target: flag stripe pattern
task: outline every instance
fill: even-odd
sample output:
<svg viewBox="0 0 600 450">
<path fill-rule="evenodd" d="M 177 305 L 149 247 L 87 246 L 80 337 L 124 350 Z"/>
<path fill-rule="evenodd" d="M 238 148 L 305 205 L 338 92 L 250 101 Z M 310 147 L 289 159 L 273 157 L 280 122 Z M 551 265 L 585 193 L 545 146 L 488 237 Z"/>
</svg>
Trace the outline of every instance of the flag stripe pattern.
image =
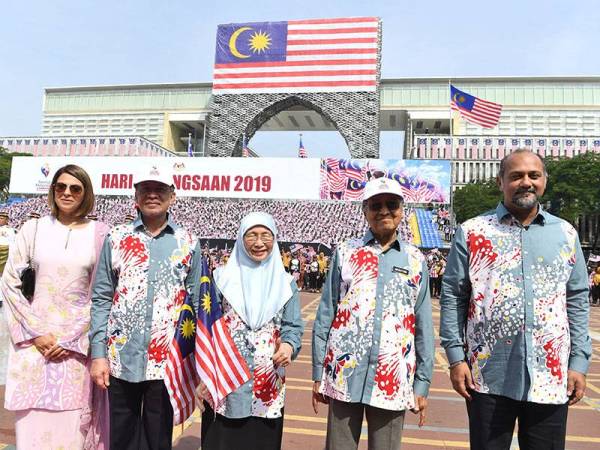
<svg viewBox="0 0 600 450">
<path fill-rule="evenodd" d="M 300 158 L 308 158 L 308 155 L 306 150 L 303 145 L 302 140 L 302 138 L 300 138 L 298 154 L 299 159 Z"/>
<path fill-rule="evenodd" d="M 181 307 L 176 330 L 167 357 L 164 382 L 170 398 L 173 409 L 175 425 L 182 423 L 191 415 L 195 408 L 195 390 L 199 383 L 199 379 L 195 369 L 194 346 L 196 335 L 196 317 L 190 296 L 186 295 L 185 301 Z"/>
<path fill-rule="evenodd" d="M 213 80 L 213 94 L 243 93 L 374 91 L 378 80 L 378 65 L 380 45 L 379 19 L 374 17 L 310 20 L 297 20 L 285 22 L 272 22 L 220 25 L 217 34 L 217 48 Z"/>
<path fill-rule="evenodd" d="M 502 105 L 473 96 L 457 89 L 451 85 L 451 95 L 450 104 L 452 109 L 459 112 L 462 118 L 468 122 L 482 126 L 484 128 L 493 128 L 497 126 L 502 112 Z"/>
<path fill-rule="evenodd" d="M 198 316 L 197 326 L 195 359 L 196 369 L 201 381 L 205 384 L 209 394 L 209 398 L 205 399 L 215 411 L 219 407 L 227 395 L 249 380 L 251 375 L 246 363 L 232 339 L 226 322 L 222 312 L 221 306 L 209 274 L 207 261 L 203 259 L 200 292 L 200 306 Z"/>
</svg>

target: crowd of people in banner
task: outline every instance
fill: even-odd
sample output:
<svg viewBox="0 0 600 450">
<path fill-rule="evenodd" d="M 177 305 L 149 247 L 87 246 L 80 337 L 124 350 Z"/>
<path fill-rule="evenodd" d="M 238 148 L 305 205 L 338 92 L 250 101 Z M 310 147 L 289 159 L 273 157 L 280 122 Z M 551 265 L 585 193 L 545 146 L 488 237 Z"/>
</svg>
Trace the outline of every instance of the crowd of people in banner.
<svg viewBox="0 0 600 450">
<path fill-rule="evenodd" d="M 90 178 L 80 166 L 66 165 L 54 174 L 46 201 L 37 198 L 13 207 L 13 222 L 30 216 L 17 232 L 7 225 L 9 213 L 0 214 L 0 246 L 9 247 L 0 285 L 5 321 L 0 321 L 0 347 L 8 348 L 4 408 L 15 412 L 16 448 L 131 449 L 171 449 L 173 426 L 181 423 L 199 406 L 202 412 L 201 439 L 203 450 L 280 449 L 282 444 L 287 369 L 301 352 L 304 329 L 300 306 L 300 289 L 321 293 L 312 331 L 312 394 L 306 398 L 317 415 L 322 404 L 328 406 L 326 448 L 334 450 L 357 449 L 366 415 L 369 449 L 400 448 L 406 411 L 417 415 L 420 428 L 426 423 L 435 356 L 431 297 L 440 297 L 440 342 L 446 353 L 451 386 L 467 401 L 470 446 L 474 449 L 510 449 L 516 420 L 521 448 L 564 448 L 568 408 L 583 399 L 592 351 L 589 324 L 589 277 L 576 230 L 567 222 L 546 212 L 539 203 L 548 179 L 543 159 L 524 148 L 503 158 L 497 178 L 503 198 L 495 210 L 468 220 L 458 227 L 449 253 L 435 248 L 425 254 L 404 239 L 406 209 L 400 182 L 387 176 L 367 181 L 361 204 L 328 203 L 326 208 L 285 203 L 176 199 L 172 174 L 154 167 L 135 175 L 133 198 L 95 198 Z M 309 242 L 322 242 L 319 226 L 327 227 L 337 242 L 330 255 L 311 244 L 294 244 L 293 236 Z M 234 241 L 230 249 L 210 247 L 211 234 Z M 444 228 L 447 211 L 439 209 L 432 220 Z M 325 220 L 311 223 L 300 215 L 307 213 Z M 292 242 L 280 247 L 284 235 Z"/>
<path fill-rule="evenodd" d="M 369 227 L 360 213 L 360 202 L 335 201 L 309 201 L 299 202 L 282 200 L 222 199 L 208 199 L 192 197 L 179 197 L 171 209 L 171 216 L 181 225 L 206 239 L 235 239 L 239 222 L 243 216 L 243 211 L 254 210 L 266 211 L 273 216 L 279 228 L 281 241 L 297 243 L 319 243 L 332 247 L 338 242 L 361 235 Z M 127 216 L 135 213 L 134 201 L 127 197 L 97 196 L 95 209 L 92 213 L 94 218 L 112 226 L 124 222 Z M 47 214 L 49 210 L 45 196 L 38 196 L 19 203 L 13 203 L 9 209 L 11 226 L 18 228 L 26 221 L 31 213 Z M 438 206 L 429 206 L 434 220 L 443 239 L 450 242 L 454 231 L 447 208 Z M 408 223 L 409 219 L 414 213 L 414 207 L 407 206 L 400 230 L 403 239 L 409 242 L 413 242 L 413 233 Z M 346 218 L 342 221 L 337 219 Z"/>
</svg>

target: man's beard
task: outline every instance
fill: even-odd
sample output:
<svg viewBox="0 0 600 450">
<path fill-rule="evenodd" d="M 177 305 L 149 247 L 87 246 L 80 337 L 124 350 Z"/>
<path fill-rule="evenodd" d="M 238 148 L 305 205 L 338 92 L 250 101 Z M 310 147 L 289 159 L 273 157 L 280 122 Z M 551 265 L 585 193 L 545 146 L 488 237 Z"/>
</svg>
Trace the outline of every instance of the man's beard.
<svg viewBox="0 0 600 450">
<path fill-rule="evenodd" d="M 526 190 L 519 190 L 515 192 L 512 199 L 512 203 L 516 206 L 523 209 L 530 209 L 538 204 L 538 197 L 536 192 L 534 188 L 530 188 Z M 519 194 L 529 193 L 534 194 L 531 196 L 523 196 Z"/>
</svg>

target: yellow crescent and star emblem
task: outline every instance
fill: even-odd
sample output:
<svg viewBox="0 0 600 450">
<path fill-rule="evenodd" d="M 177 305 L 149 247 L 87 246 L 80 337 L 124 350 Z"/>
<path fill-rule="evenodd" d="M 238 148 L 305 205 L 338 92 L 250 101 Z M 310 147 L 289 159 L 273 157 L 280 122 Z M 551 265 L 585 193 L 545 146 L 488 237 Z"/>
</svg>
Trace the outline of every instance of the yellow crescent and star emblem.
<svg viewBox="0 0 600 450">
<path fill-rule="evenodd" d="M 253 53 L 259 53 L 264 52 L 270 48 L 272 43 L 271 36 L 267 33 L 261 30 L 253 32 L 248 41 L 248 46 Z M 241 34 L 245 32 L 254 30 L 252 27 L 242 26 L 232 33 L 228 43 L 230 52 L 235 57 L 241 59 L 249 58 L 253 55 L 248 54 L 244 54 L 240 52 L 237 45 Z"/>
<path fill-rule="evenodd" d="M 465 101 L 465 97 L 459 93 L 455 93 L 453 97 L 454 102 L 455 102 L 458 104 L 460 104 L 464 102 Z"/>
<path fill-rule="evenodd" d="M 187 318 L 181 323 L 180 330 L 183 337 L 187 339 L 191 338 L 195 333 L 195 326 L 194 321 L 189 318 Z"/>
</svg>

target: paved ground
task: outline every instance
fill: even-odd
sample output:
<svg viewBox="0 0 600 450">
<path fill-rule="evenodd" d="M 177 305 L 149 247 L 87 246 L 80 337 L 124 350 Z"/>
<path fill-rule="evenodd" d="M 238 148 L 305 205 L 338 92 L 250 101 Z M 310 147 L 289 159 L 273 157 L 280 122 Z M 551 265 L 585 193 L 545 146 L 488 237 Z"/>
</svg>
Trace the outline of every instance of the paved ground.
<svg viewBox="0 0 600 450">
<path fill-rule="evenodd" d="M 302 293 L 301 297 L 306 328 L 302 351 L 297 361 L 291 365 L 287 373 L 287 394 L 283 446 L 284 450 L 323 450 L 326 426 L 326 409 L 322 407 L 319 415 L 315 415 L 310 404 L 311 379 L 310 342 L 313 321 L 319 298 L 316 294 Z M 428 420 L 423 430 L 416 427 L 416 416 L 408 414 L 404 432 L 403 449 L 411 450 L 422 449 L 454 449 L 469 448 L 466 413 L 464 402 L 452 389 L 446 372 L 447 362 L 436 338 L 436 362 L 432 386 L 430 391 Z M 594 347 L 594 355 L 588 378 L 588 387 L 584 401 L 570 409 L 568 425 L 567 449 L 590 450 L 600 448 L 600 363 L 600 308 L 593 308 L 590 326 Z M 174 429 L 174 450 L 197 450 L 200 446 L 199 418 L 196 414 L 182 426 Z M 13 415 L 8 411 L 0 410 L 0 448 L 14 449 Z M 439 307 L 434 299 L 434 323 L 439 324 Z M 366 430 L 362 437 L 360 449 L 366 449 Z M 2 401 L 4 390 L 0 387 L 0 396 Z M 518 448 L 515 438 L 514 448 Z"/>
</svg>

